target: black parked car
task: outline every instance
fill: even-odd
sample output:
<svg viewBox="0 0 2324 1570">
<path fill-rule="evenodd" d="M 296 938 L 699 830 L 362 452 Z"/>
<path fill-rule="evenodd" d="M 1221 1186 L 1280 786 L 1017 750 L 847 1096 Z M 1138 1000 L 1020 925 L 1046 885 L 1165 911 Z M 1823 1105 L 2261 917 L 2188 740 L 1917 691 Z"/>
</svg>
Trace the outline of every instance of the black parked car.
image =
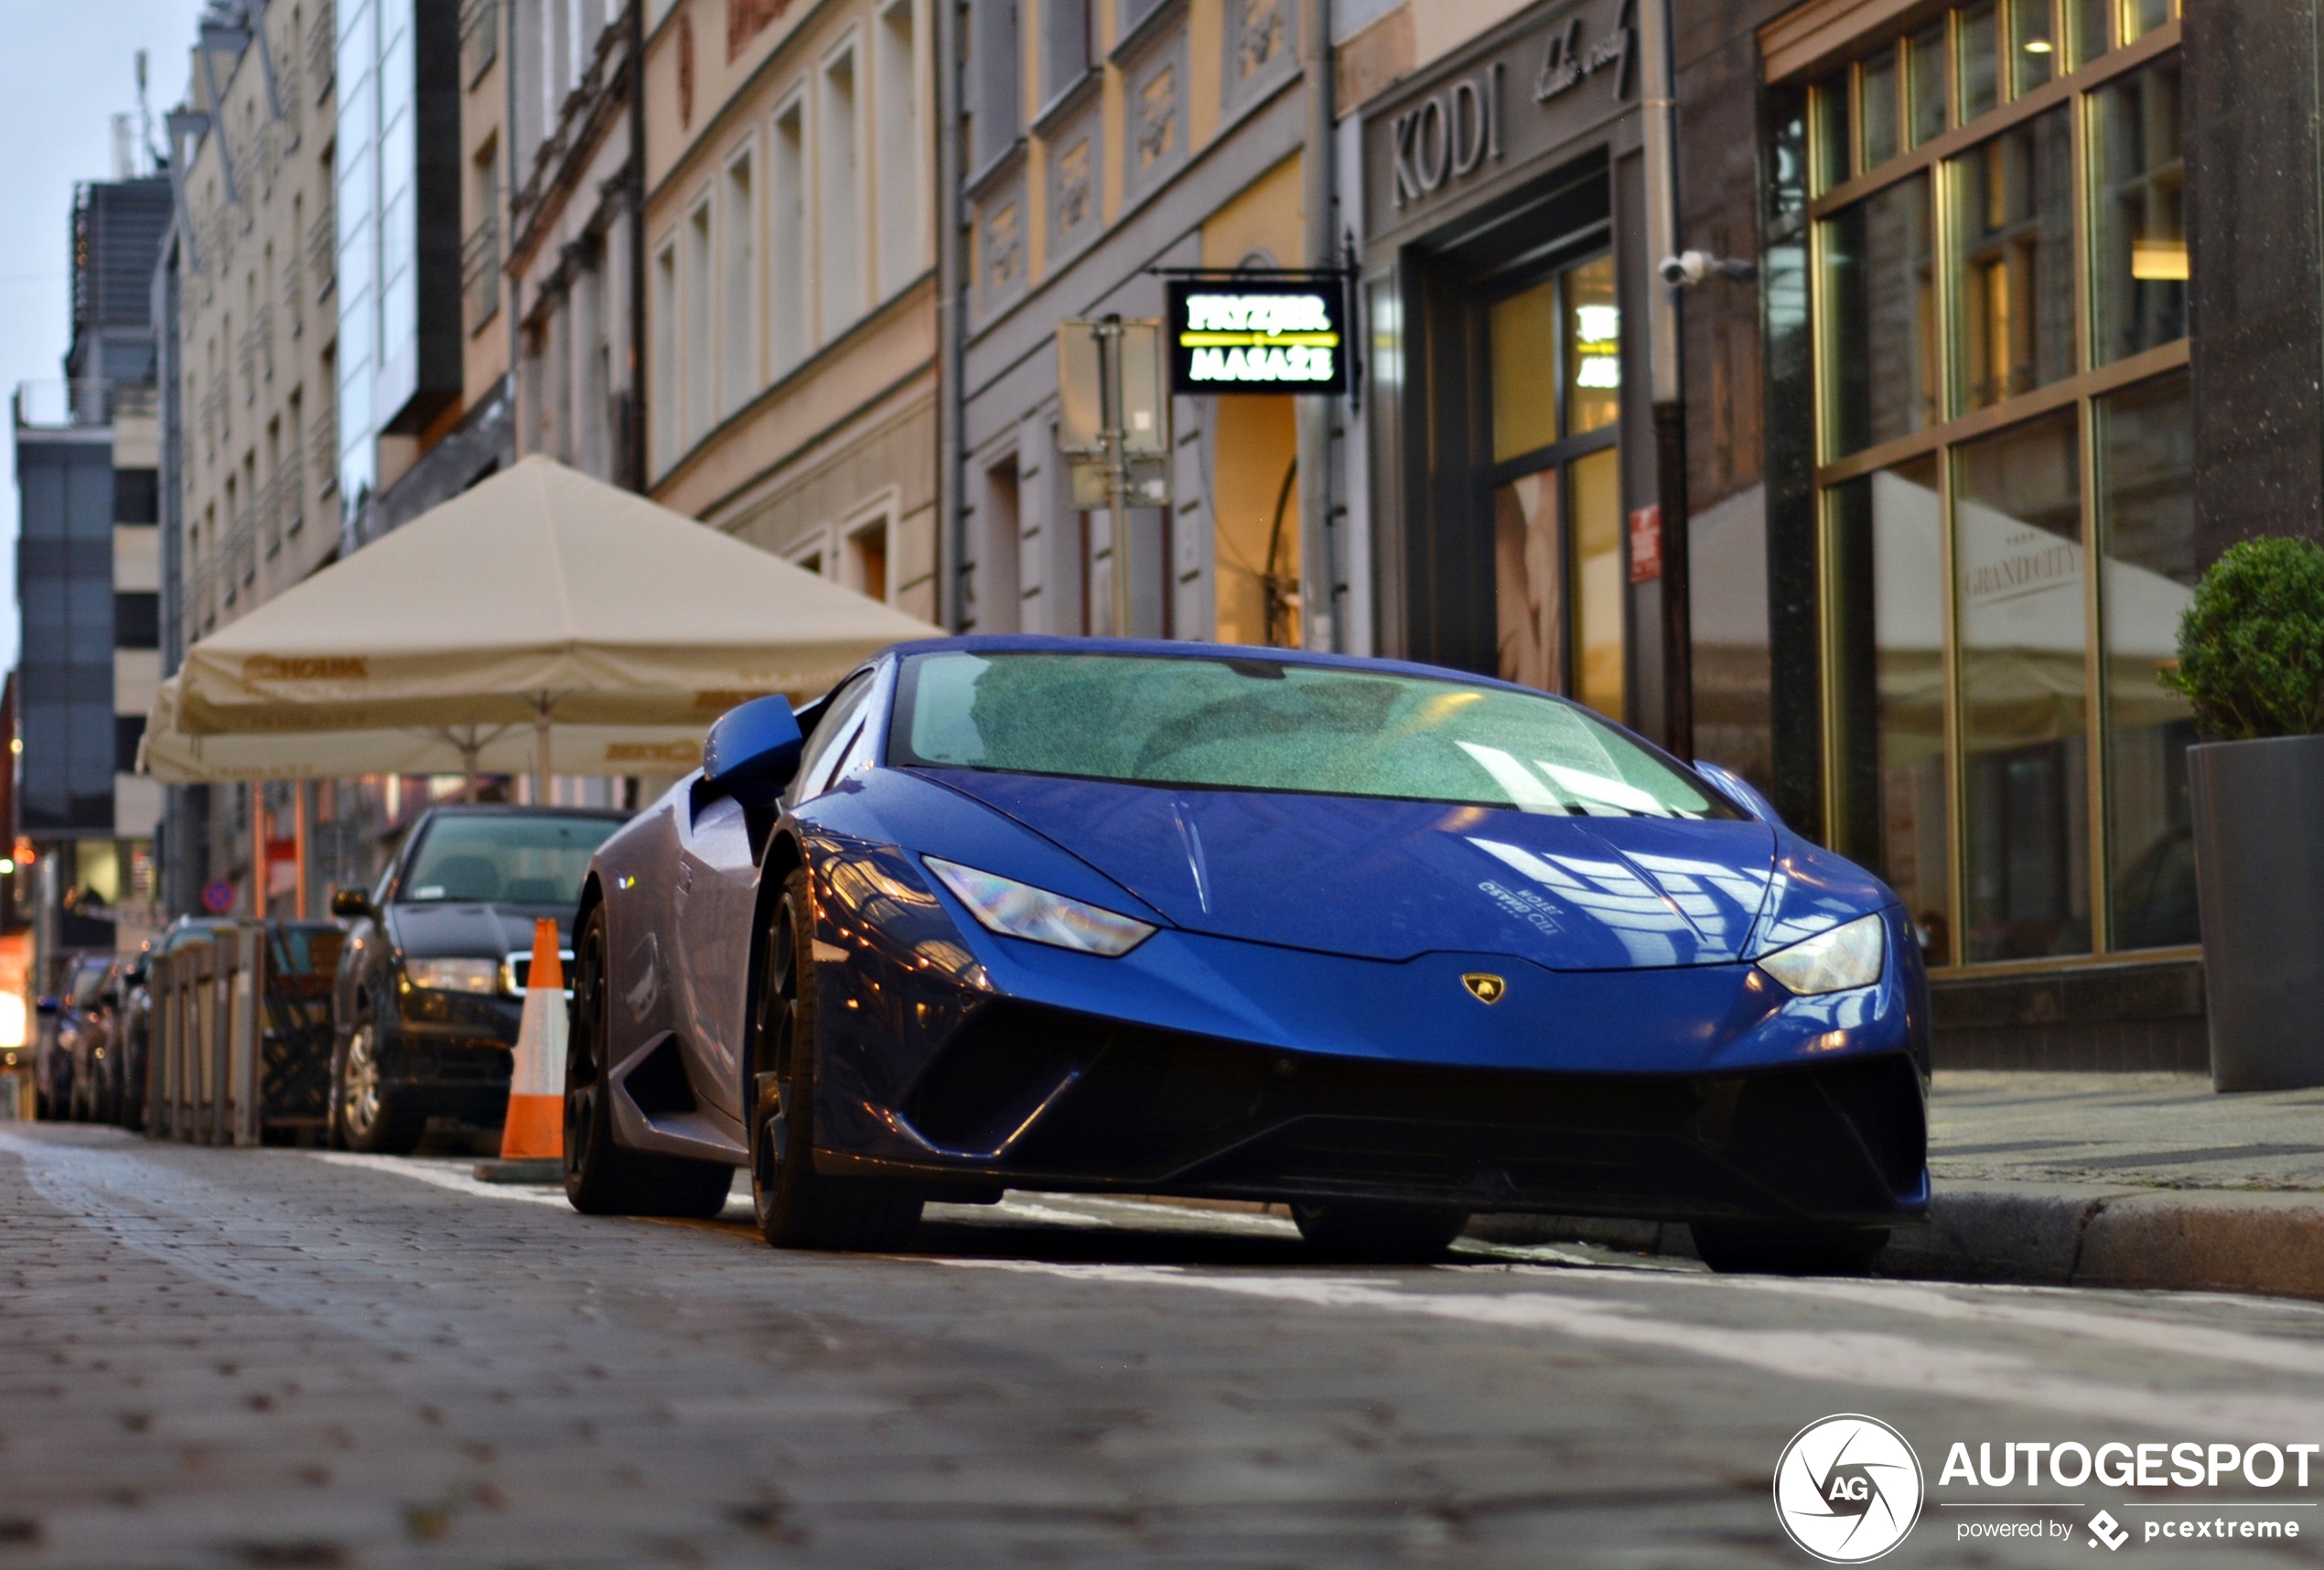
<svg viewBox="0 0 2324 1570">
<path fill-rule="evenodd" d="M 477 1127 L 498 1127 L 502 1121 L 537 919 L 555 918 L 569 961 L 570 923 L 592 854 L 627 818 L 619 812 L 492 805 L 452 805 L 436 808 L 418 822 L 372 894 L 345 889 L 333 898 L 332 913 L 353 922 L 334 984 L 331 1130 L 334 1143 L 364 1151 L 408 1153 L 434 1117 L 449 1117 Z"/>
</svg>

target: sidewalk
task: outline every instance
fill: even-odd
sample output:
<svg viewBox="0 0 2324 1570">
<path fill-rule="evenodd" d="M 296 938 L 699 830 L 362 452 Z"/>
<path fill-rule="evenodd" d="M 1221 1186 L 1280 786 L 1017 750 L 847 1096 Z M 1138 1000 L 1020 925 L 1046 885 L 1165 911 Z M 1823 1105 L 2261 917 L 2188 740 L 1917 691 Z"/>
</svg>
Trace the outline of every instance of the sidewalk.
<svg viewBox="0 0 2324 1570">
<path fill-rule="evenodd" d="M 2201 1075 L 1952 1071 L 1936 1074 L 1931 1107 L 1931 1212 L 1927 1227 L 1899 1230 L 1876 1265 L 1880 1274 L 1941 1279 L 2254 1291 L 2324 1298 L 2324 1089 L 2220 1095 Z M 1692 1241 L 1684 1226 L 1490 1216 L 1473 1225 L 1472 1235 L 1502 1242 L 1543 1241 L 1548 1231 L 1634 1252 L 1692 1255 Z"/>
<path fill-rule="evenodd" d="M 1960 1071 L 1937 1075 L 1931 1104 L 1932 1208 L 1929 1227 L 1899 1233 L 1880 1263 L 1884 1273 L 1953 1278 L 2258 1291 L 2324 1297 L 2324 1090 L 2216 1094 L 2206 1077 L 2161 1074 L 2065 1074 Z"/>
</svg>

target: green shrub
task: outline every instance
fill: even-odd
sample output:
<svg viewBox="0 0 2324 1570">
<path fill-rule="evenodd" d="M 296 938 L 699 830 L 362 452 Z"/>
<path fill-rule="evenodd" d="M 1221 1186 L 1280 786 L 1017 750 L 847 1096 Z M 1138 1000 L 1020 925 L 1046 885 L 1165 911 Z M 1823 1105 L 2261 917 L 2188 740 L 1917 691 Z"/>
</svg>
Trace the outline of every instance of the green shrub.
<svg viewBox="0 0 2324 1570">
<path fill-rule="evenodd" d="M 2234 740 L 2314 734 L 2324 730 L 2324 548 L 2307 539 L 2276 536 L 2249 540 L 2232 546 L 2204 575 L 2179 625 L 2178 668 L 2160 672 L 2163 683 L 2189 697 L 2202 733 L 2214 740 Z"/>
</svg>

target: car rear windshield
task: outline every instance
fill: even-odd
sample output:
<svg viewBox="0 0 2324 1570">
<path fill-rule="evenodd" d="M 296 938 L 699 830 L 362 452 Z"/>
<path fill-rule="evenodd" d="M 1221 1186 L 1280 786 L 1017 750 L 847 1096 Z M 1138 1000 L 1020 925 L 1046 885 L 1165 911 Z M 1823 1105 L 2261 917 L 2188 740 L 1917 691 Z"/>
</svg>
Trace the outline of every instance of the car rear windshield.
<svg viewBox="0 0 2324 1570">
<path fill-rule="evenodd" d="M 1029 773 L 1184 788 L 1301 792 L 1449 802 L 1576 815 L 1733 818 L 1742 815 L 1726 800 L 1581 707 L 1555 698 L 1450 680 L 1259 659 L 1033 652 L 946 652 L 913 656 L 903 664 L 888 756 L 894 765 Z"/>
<path fill-rule="evenodd" d="M 495 901 L 518 904 L 576 906 L 590 858 L 599 844 L 621 825 L 616 819 L 508 814 L 440 816 L 430 824 L 400 886 L 399 898 L 408 901 Z"/>
</svg>

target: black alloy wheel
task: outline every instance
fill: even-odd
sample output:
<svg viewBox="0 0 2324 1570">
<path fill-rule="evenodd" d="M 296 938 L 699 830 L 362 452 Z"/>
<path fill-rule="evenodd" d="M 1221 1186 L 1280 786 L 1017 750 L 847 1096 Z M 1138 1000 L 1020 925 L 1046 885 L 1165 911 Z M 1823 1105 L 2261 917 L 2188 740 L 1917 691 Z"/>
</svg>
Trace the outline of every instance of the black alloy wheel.
<svg viewBox="0 0 2324 1570">
<path fill-rule="evenodd" d="M 371 1019 L 359 1021 L 337 1059 L 333 1079 L 332 1122 L 339 1142 L 348 1149 L 372 1154 L 407 1155 L 415 1149 L 425 1131 L 425 1118 L 403 1097 L 388 1088 L 380 1063 L 377 1031 Z"/>
<path fill-rule="evenodd" d="M 1335 1200 L 1318 1204 L 1293 1204 L 1293 1219 L 1306 1242 L 1317 1253 L 1335 1261 L 1379 1264 L 1426 1264 L 1441 1258 L 1469 1220 L 1466 1211 L 1390 1203 Z"/>
<path fill-rule="evenodd" d="M 754 1208 L 759 1230 L 770 1245 L 782 1248 L 877 1251 L 899 1248 L 908 1242 L 920 1217 L 922 1199 L 904 1188 L 875 1179 L 833 1178 L 814 1172 L 812 1155 L 817 986 L 812 947 L 812 902 L 808 872 L 799 867 L 790 874 L 767 935 L 761 984 L 749 1048 L 750 1165 Z"/>
<path fill-rule="evenodd" d="M 1867 1230 L 1752 1222 L 1695 1222 L 1691 1228 L 1698 1258 L 1720 1274 L 1760 1274 L 1791 1275 L 1863 1274 L 1890 1238 L 1887 1229 Z"/>
<path fill-rule="evenodd" d="M 573 1029 L 569 1032 L 563 1107 L 565 1188 L 569 1201 L 581 1213 L 710 1219 L 721 1213 L 732 1188 L 734 1170 L 729 1165 L 623 1149 L 615 1140 L 608 1071 L 610 1061 L 611 1029 L 606 910 L 600 904 L 590 910 L 576 945 Z"/>
</svg>

